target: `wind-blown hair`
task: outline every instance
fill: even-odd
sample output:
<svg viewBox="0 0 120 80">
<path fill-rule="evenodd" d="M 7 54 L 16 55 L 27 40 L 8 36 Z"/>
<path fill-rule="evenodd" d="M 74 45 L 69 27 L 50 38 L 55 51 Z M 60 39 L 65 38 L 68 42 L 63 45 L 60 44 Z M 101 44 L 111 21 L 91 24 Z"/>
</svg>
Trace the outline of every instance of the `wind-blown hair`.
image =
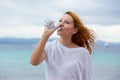
<svg viewBox="0 0 120 80">
<path fill-rule="evenodd" d="M 92 47 L 95 43 L 95 37 L 96 39 L 95 34 L 95 32 L 94 31 L 89 29 L 85 26 L 84 25 L 80 19 L 77 15 L 78 14 L 73 13 L 75 12 L 68 11 L 68 12 L 63 13 L 66 14 L 70 15 L 73 19 L 74 23 L 74 27 L 78 29 L 77 33 L 73 35 L 72 40 L 73 42 L 81 47 L 82 47 L 86 48 L 89 52 L 91 55 L 92 51 Z"/>
</svg>

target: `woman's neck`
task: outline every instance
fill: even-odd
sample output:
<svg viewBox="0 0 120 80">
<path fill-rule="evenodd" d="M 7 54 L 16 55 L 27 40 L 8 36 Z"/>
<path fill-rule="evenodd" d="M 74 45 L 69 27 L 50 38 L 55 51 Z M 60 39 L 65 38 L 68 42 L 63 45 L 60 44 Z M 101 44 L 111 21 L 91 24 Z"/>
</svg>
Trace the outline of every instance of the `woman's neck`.
<svg viewBox="0 0 120 80">
<path fill-rule="evenodd" d="M 60 37 L 59 40 L 59 42 L 69 48 L 80 47 L 71 41 L 73 40 L 70 39 Z"/>
</svg>

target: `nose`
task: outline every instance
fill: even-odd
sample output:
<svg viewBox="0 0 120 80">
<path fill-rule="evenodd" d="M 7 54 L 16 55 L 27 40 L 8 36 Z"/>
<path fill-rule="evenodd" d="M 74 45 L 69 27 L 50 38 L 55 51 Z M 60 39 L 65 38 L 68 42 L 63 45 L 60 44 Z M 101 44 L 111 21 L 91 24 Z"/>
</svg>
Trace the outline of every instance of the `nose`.
<svg viewBox="0 0 120 80">
<path fill-rule="evenodd" d="M 63 27 L 63 22 L 59 22 L 59 27 Z"/>
</svg>

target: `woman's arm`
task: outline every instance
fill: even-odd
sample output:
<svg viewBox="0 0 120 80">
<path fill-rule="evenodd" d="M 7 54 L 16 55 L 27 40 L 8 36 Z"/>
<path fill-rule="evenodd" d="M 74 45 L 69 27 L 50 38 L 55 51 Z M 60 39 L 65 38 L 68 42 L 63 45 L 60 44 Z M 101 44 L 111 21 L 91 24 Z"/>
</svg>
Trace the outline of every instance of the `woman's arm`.
<svg viewBox="0 0 120 80">
<path fill-rule="evenodd" d="M 41 39 L 36 46 L 32 54 L 30 61 L 31 64 L 35 66 L 41 63 L 45 58 L 45 50 L 44 49 L 47 41 L 50 36 L 58 27 L 56 27 L 53 29 L 45 28 L 45 30 L 41 38 Z"/>
</svg>

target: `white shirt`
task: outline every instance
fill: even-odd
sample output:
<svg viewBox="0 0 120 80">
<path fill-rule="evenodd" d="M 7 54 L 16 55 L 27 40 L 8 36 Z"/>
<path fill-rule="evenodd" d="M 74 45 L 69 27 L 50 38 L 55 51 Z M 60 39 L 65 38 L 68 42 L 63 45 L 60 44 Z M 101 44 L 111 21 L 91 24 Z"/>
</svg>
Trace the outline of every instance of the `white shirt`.
<svg viewBox="0 0 120 80">
<path fill-rule="evenodd" d="M 46 80 L 94 80 L 94 76 L 92 67 L 91 58 L 89 53 L 88 50 L 82 47 L 74 48 L 69 48 L 63 45 L 58 41 L 54 41 L 52 42 L 48 42 L 46 45 L 45 49 L 46 53 L 46 57 L 45 61 L 46 65 L 46 70 L 45 74 Z"/>
</svg>

